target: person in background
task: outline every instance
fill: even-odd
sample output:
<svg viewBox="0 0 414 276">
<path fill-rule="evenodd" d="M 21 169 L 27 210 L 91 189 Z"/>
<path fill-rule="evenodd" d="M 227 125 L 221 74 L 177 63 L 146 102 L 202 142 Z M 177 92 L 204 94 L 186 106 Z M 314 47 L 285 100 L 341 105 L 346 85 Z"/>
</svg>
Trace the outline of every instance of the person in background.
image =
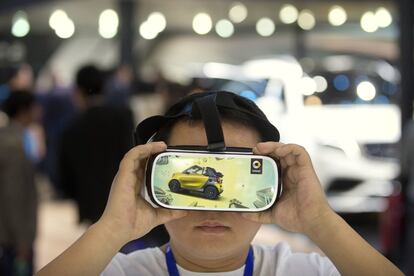
<svg viewBox="0 0 414 276">
<path fill-rule="evenodd" d="M 29 64 L 25 63 L 2 67 L 0 71 L 0 105 L 9 98 L 12 93 L 18 91 L 25 91 L 29 93 L 33 93 L 34 81 L 34 76 L 32 68 Z M 44 132 L 43 128 L 39 122 L 32 122 L 27 129 L 27 148 L 30 153 L 30 156 L 32 160 L 37 166 L 46 153 L 46 149 L 44 141 Z M 2 125 L 2 118 L 0 113 L 0 125 Z"/>
<path fill-rule="evenodd" d="M 32 275 L 33 269 L 33 244 L 36 236 L 37 214 L 37 196 L 34 177 L 34 169 L 30 135 L 28 131 L 29 126 L 40 119 L 40 115 L 39 108 L 32 93 L 25 91 L 13 91 L 3 104 L 3 109 L 9 119 L 8 124 L 0 129 L 0 253 L 0 275 Z"/>
<path fill-rule="evenodd" d="M 76 88 L 74 92 L 75 102 L 80 112 L 62 133 L 59 155 L 59 177 L 63 191 L 69 197 L 74 199 L 78 206 L 79 221 L 89 224 L 97 221 L 103 212 L 113 178 L 117 171 L 119 162 L 127 151 L 132 147 L 133 117 L 131 111 L 124 107 L 115 107 L 105 104 L 105 98 L 103 93 L 104 77 L 102 71 L 93 65 L 87 65 L 79 69 L 76 75 Z"/>
<path fill-rule="evenodd" d="M 124 64 L 116 68 L 113 73 L 107 82 L 104 90 L 105 92 L 106 102 L 110 105 L 121 107 L 128 107 L 131 94 L 132 94 L 132 84 L 134 76 L 131 68 L 128 65 Z"/>
<path fill-rule="evenodd" d="M 46 153 L 41 163 L 41 169 L 47 176 L 53 188 L 53 195 L 55 199 L 64 198 L 64 194 L 59 180 L 58 165 L 58 152 L 62 134 L 64 130 L 75 115 L 75 108 L 72 99 L 72 90 L 69 88 L 65 88 L 55 85 L 44 93 L 39 94 L 39 103 L 41 104 L 43 112 L 42 121 L 42 125 L 44 129 L 45 137 L 45 145 L 47 149 Z"/>
<path fill-rule="evenodd" d="M 0 73 L 0 104 L 5 101 L 8 97 L 11 91 L 31 91 L 33 87 L 34 81 L 33 72 L 32 67 L 28 64 L 22 63 L 24 64 L 19 64 L 5 67 L 1 68 Z"/>
<path fill-rule="evenodd" d="M 10 90 L 13 91 L 25 90 L 29 91 L 33 88 L 34 84 L 34 76 L 32 67 L 28 64 L 25 63 L 18 65 L 15 70 L 15 73 L 9 82 Z"/>
</svg>

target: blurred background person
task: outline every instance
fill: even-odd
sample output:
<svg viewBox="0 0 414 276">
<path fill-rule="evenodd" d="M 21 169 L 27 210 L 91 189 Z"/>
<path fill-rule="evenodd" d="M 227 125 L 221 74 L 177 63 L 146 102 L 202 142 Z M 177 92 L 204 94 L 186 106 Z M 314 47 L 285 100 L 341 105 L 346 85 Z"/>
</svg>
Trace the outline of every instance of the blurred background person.
<svg viewBox="0 0 414 276">
<path fill-rule="evenodd" d="M 75 102 L 79 110 L 79 114 L 63 132 L 59 156 L 60 176 L 61 185 L 67 196 L 74 199 L 78 207 L 79 222 L 94 223 L 100 216 L 104 209 L 112 180 L 117 170 L 119 162 L 132 145 L 133 118 L 131 111 L 125 107 L 115 107 L 105 104 L 104 93 L 103 95 L 104 76 L 101 70 L 93 65 L 87 65 L 79 69 L 76 75 Z"/>
<path fill-rule="evenodd" d="M 131 68 L 127 65 L 123 64 L 116 68 L 107 81 L 105 85 L 105 91 L 106 102 L 110 105 L 122 107 L 126 107 L 129 106 L 129 102 L 132 91 L 133 73 Z"/>
<path fill-rule="evenodd" d="M 32 68 L 29 64 L 23 62 L 19 64 L 5 66 L 0 71 L 0 104 L 8 99 L 13 92 L 20 91 L 25 91 L 29 93 L 33 93 L 34 81 L 34 76 Z M 27 127 L 27 138 L 28 151 L 30 152 L 30 156 L 32 160 L 37 166 L 43 158 L 46 152 L 46 149 L 44 141 L 44 132 L 40 120 L 32 123 Z"/>
<path fill-rule="evenodd" d="M 37 219 L 37 195 L 34 177 L 33 154 L 30 135 L 28 133 L 28 128 L 32 123 L 37 122 L 40 116 L 39 107 L 36 102 L 33 94 L 27 91 L 13 91 L 3 105 L 3 109 L 8 116 L 9 120 L 8 124 L 0 129 L 0 253 L 0 275 L 32 275 L 33 269 L 33 246 L 36 235 Z"/>
<path fill-rule="evenodd" d="M 43 159 L 40 165 L 40 169 L 45 173 L 50 184 L 52 196 L 57 199 L 65 197 L 59 180 L 58 167 L 58 151 L 61 141 L 61 137 L 64 130 L 77 113 L 72 99 L 72 89 L 69 87 L 62 87 L 58 82 L 55 76 L 51 75 L 51 80 L 52 79 L 50 87 L 38 93 L 39 102 L 42 106 L 42 123 L 45 135 L 45 145 L 47 150 Z"/>
<path fill-rule="evenodd" d="M 34 81 L 34 77 L 32 67 L 28 64 L 26 62 L 15 67 L 15 73 L 9 82 L 9 86 L 11 91 L 24 90 L 31 90 L 33 87 Z"/>
<path fill-rule="evenodd" d="M 29 64 L 23 63 L 21 64 L 5 66 L 0 70 L 0 103 L 7 99 L 11 91 L 18 91 L 22 90 L 31 91 L 34 83 L 34 79 L 32 67 Z"/>
</svg>

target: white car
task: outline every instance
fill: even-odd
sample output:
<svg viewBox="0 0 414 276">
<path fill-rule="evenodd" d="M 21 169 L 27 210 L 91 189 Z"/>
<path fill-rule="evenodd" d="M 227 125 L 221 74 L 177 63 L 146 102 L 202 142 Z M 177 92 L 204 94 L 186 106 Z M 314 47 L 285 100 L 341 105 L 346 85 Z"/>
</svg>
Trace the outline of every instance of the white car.
<svg viewBox="0 0 414 276">
<path fill-rule="evenodd" d="M 306 147 L 310 154 L 316 171 L 327 194 L 331 205 L 336 211 L 345 213 L 382 212 L 386 206 L 385 198 L 393 192 L 393 180 L 398 176 L 399 166 L 397 155 L 398 150 L 397 146 L 401 135 L 400 122 L 400 110 L 395 103 L 396 81 L 384 80 L 381 76 L 370 71 L 356 73 L 351 69 L 333 72 L 325 71 L 330 78 L 320 75 L 315 79 L 305 75 L 295 59 L 287 57 L 257 60 L 246 63 L 249 71 L 254 73 L 254 77 L 268 78 L 269 82 L 263 96 L 256 99 L 257 104 L 262 108 L 269 118 L 280 129 L 282 142 L 297 143 Z M 348 77 L 348 89 L 337 91 L 335 80 L 336 76 Z M 322 89 L 318 88 L 320 92 L 316 92 L 315 80 L 324 80 Z M 381 83 L 389 83 L 393 91 L 382 91 Z M 384 65 L 382 61 L 373 61 L 377 64 Z M 280 68 L 284 68 L 283 75 L 279 74 Z M 328 92 L 335 95 L 327 98 Z M 288 61 L 290 66 L 284 66 Z M 348 96 L 352 100 L 345 100 Z M 365 96 L 365 101 L 360 98 Z"/>
</svg>

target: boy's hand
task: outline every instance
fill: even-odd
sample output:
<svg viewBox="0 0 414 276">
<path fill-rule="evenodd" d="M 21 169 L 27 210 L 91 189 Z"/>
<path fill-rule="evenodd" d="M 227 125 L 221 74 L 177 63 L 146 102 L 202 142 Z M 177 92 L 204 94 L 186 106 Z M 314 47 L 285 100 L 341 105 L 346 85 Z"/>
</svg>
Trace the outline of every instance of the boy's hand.
<svg viewBox="0 0 414 276">
<path fill-rule="evenodd" d="M 282 178 L 283 192 L 277 203 L 270 210 L 257 213 L 243 213 L 244 217 L 264 223 L 274 223 L 289 231 L 298 232 L 308 234 L 325 219 L 329 216 L 334 214 L 328 204 L 323 191 L 313 167 L 310 157 L 306 150 L 301 146 L 293 144 L 286 144 L 274 142 L 266 142 L 264 143 L 259 143 L 253 150 L 255 154 L 267 155 L 280 160 L 282 172 Z"/>
<path fill-rule="evenodd" d="M 129 241 L 143 236 L 156 226 L 177 218 L 185 216 L 187 212 L 181 211 L 173 211 L 162 208 L 154 208 L 139 195 L 144 181 L 145 165 L 148 158 L 153 154 L 165 150 L 167 145 L 163 142 L 154 142 L 135 147 L 128 152 L 121 161 L 118 172 L 114 179 L 108 201 L 104 212 L 97 224 L 114 234 L 121 243 L 125 243 Z"/>
</svg>

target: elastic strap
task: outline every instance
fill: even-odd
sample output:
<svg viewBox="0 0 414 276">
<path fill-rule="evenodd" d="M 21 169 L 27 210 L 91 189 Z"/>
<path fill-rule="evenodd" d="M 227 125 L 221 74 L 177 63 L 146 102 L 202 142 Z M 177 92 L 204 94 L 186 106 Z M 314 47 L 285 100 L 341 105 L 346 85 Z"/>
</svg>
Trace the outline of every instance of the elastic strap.
<svg viewBox="0 0 414 276">
<path fill-rule="evenodd" d="M 204 124 L 208 142 L 208 150 L 220 151 L 224 151 L 226 149 L 223 132 L 222 130 L 220 117 L 215 100 L 216 100 L 216 94 L 206 96 L 195 100 L 195 105 L 197 110 L 199 111 Z M 196 111 L 194 108 L 192 112 Z"/>
</svg>

